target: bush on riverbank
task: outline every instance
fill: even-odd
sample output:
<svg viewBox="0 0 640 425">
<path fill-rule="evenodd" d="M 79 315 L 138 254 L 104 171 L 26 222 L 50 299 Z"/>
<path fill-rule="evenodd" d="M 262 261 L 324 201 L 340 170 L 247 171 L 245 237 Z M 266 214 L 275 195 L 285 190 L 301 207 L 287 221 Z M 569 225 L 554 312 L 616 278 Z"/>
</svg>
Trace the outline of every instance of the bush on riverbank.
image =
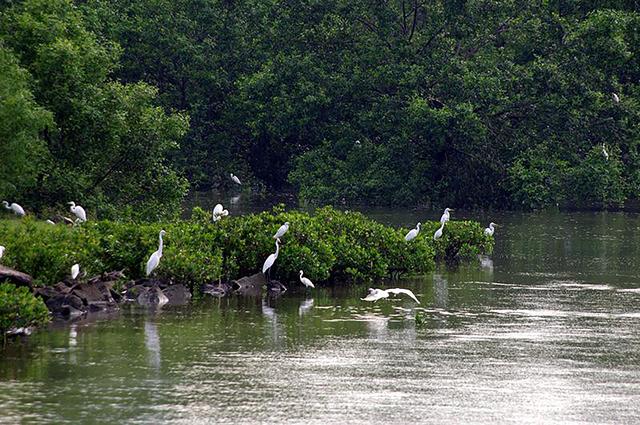
<svg viewBox="0 0 640 425">
<path fill-rule="evenodd" d="M 0 286 L 0 333 L 5 337 L 8 329 L 41 325 L 49 321 L 49 312 L 46 306 L 42 300 L 34 296 L 27 287 L 17 287 L 8 283 L 2 283 Z"/>
<path fill-rule="evenodd" d="M 296 280 L 300 269 L 314 281 L 379 279 L 393 272 L 419 274 L 433 270 L 436 260 L 463 259 L 473 254 L 491 251 L 492 239 L 484 236 L 480 224 L 472 222 L 449 222 L 441 240 L 434 242 L 430 231 L 424 231 L 409 244 L 403 240 L 408 229 L 394 229 L 354 212 L 341 212 L 329 207 L 319 209 L 312 215 L 298 211 L 285 212 L 283 207 L 276 207 L 273 211 L 227 218 L 212 224 L 210 214 L 196 207 L 192 219 L 163 225 L 113 222 L 88 222 L 78 227 L 53 226 L 36 221 L 30 218 L 0 222 L 0 240 L 7 248 L 3 264 L 33 275 L 38 284 L 52 284 L 68 276 L 71 266 L 77 262 L 90 276 L 108 270 L 122 270 L 131 278 L 143 277 L 145 264 L 150 254 L 157 249 L 158 233 L 162 227 L 166 230 L 164 253 L 156 275 L 189 284 L 193 288 L 203 283 L 222 279 L 229 280 L 260 271 L 265 258 L 276 250 L 273 236 L 281 224 L 288 221 L 291 227 L 282 239 L 279 256 L 270 276 L 283 281 Z M 435 228 L 436 223 L 426 223 L 425 229 Z"/>
</svg>

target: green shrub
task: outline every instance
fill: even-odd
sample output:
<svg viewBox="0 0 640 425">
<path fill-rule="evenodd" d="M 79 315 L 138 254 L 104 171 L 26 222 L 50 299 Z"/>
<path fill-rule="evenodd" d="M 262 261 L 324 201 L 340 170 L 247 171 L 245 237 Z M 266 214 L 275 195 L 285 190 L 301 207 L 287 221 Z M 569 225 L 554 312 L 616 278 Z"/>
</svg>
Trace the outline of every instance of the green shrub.
<svg viewBox="0 0 640 425">
<path fill-rule="evenodd" d="M 27 287 L 17 287 L 8 283 L 2 283 L 0 286 L 0 331 L 4 337 L 9 329 L 14 328 L 40 325 L 48 322 L 49 318 L 49 313 L 47 307 L 41 299 L 34 296 Z"/>
</svg>

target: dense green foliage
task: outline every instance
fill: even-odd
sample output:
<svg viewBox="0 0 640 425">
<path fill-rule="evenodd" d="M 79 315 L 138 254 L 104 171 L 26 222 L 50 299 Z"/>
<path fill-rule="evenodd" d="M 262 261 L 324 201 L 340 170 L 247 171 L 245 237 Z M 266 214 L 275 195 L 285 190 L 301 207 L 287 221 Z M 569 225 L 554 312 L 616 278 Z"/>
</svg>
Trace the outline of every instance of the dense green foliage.
<svg viewBox="0 0 640 425">
<path fill-rule="evenodd" d="M 49 312 L 43 301 L 32 294 L 29 288 L 25 287 L 17 287 L 8 283 L 0 283 L 0 334 L 5 335 L 6 331 L 12 328 L 16 328 L 41 325 L 49 321 Z"/>
<path fill-rule="evenodd" d="M 441 240 L 434 243 L 428 230 L 409 243 L 403 240 L 408 229 L 393 229 L 353 212 L 340 212 L 330 208 L 319 209 L 312 215 L 297 211 L 286 212 L 280 206 L 271 212 L 228 218 L 212 224 L 210 213 L 195 209 L 192 220 L 167 224 L 163 256 L 156 274 L 196 287 L 203 283 L 225 279 L 232 279 L 259 272 L 266 257 L 275 251 L 275 241 L 272 237 L 283 222 L 290 221 L 290 229 L 282 239 L 279 256 L 272 271 L 272 277 L 287 281 L 296 281 L 300 268 L 313 280 L 319 282 L 334 280 L 344 281 L 378 279 L 394 272 L 418 274 L 432 270 L 436 259 L 461 259 L 478 253 L 492 251 L 493 239 L 483 235 L 481 225 L 473 222 L 449 222 Z M 68 276 L 71 265 L 77 263 L 90 275 L 109 270 L 123 270 L 131 278 L 143 278 L 144 266 L 150 254 L 157 249 L 159 224 L 142 225 L 110 221 L 90 222 L 77 227 L 53 226 L 29 218 L 21 220 L 7 220 L 0 222 L 0 238 L 7 249 L 2 263 L 30 274 L 41 284 L 52 284 Z M 435 228 L 436 222 L 424 226 Z"/>
<path fill-rule="evenodd" d="M 216 0 L 19 0 L 0 3 L 0 91 L 12 86 L 25 94 L 15 104 L 0 96 L 2 144 L 16 146 L 24 141 L 36 149 L 12 149 L 10 166 L 1 161 L 0 176 L 14 182 L 0 184 L 0 196 L 23 199 L 35 208 L 75 199 L 105 218 L 124 206 L 123 214 L 155 219 L 174 214 L 186 186 L 171 167 L 180 168 L 195 188 L 230 186 L 229 171 L 247 181 L 277 189 L 293 185 L 307 202 L 481 206 L 538 208 L 556 204 L 587 207 L 612 207 L 640 194 L 640 14 L 637 0 L 536 0 L 377 1 L 355 0 L 241 0 L 232 2 Z"/>
</svg>

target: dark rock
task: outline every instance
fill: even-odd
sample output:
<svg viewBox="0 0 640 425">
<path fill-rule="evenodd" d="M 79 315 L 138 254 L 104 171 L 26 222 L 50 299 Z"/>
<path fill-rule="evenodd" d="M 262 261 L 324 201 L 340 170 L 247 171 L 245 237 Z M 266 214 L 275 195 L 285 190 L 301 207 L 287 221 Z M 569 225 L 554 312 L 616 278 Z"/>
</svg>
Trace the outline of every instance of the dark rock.
<svg viewBox="0 0 640 425">
<path fill-rule="evenodd" d="M 65 295 L 58 295 L 45 300 L 45 303 L 54 316 L 69 318 L 84 314 L 86 311 L 82 301 L 79 297 L 72 294 Z"/>
<path fill-rule="evenodd" d="M 281 283 L 281 282 L 273 280 L 272 280 L 267 283 L 267 291 L 271 294 L 281 294 L 287 291 L 287 290 L 286 286 Z"/>
<path fill-rule="evenodd" d="M 0 281 L 8 280 L 17 286 L 23 286 L 32 287 L 33 279 L 30 275 L 18 271 L 4 266 L 0 266 Z"/>
<path fill-rule="evenodd" d="M 224 282 L 220 282 L 218 283 L 210 284 L 206 284 L 202 286 L 202 290 L 203 294 L 206 294 L 218 297 L 224 296 L 230 293 L 233 289 L 231 284 Z"/>
<path fill-rule="evenodd" d="M 146 306 L 162 306 L 168 302 L 168 298 L 158 286 L 155 286 L 147 289 L 140 293 L 136 301 L 141 305 Z"/>
<path fill-rule="evenodd" d="M 267 283 L 265 277 L 263 273 L 256 273 L 256 274 L 233 281 L 232 282 L 232 286 L 235 292 L 246 295 L 259 295 L 261 291 L 263 286 Z"/>
<path fill-rule="evenodd" d="M 184 305 L 188 303 L 191 299 L 192 295 L 188 288 L 184 285 L 180 284 L 175 284 L 169 286 L 162 290 L 164 294 L 168 299 L 168 305 Z"/>
</svg>

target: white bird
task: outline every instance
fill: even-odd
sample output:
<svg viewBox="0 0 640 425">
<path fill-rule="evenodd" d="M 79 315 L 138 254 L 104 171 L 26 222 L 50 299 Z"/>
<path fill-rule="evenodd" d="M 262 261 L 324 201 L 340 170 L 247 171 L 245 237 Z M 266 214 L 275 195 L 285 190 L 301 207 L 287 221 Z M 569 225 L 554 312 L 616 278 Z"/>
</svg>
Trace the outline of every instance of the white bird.
<svg viewBox="0 0 640 425">
<path fill-rule="evenodd" d="M 275 233 L 273 237 L 274 239 L 278 239 L 282 237 L 289 229 L 289 222 L 285 222 L 284 224 L 280 226 L 276 233 Z"/>
<path fill-rule="evenodd" d="M 218 204 L 214 207 L 213 212 L 213 221 L 217 221 L 221 219 L 221 218 L 229 215 L 229 214 L 228 210 L 224 209 L 223 208 L 222 204 Z"/>
<path fill-rule="evenodd" d="M 230 175 L 231 178 L 236 184 L 241 185 L 241 182 L 239 178 L 232 173 Z"/>
<path fill-rule="evenodd" d="M 620 102 L 620 98 L 619 97 L 616 93 L 612 93 L 612 97 L 615 103 L 618 104 Z"/>
<path fill-rule="evenodd" d="M 410 241 L 417 237 L 418 233 L 419 234 L 421 224 L 422 223 L 418 222 L 415 229 L 410 230 L 405 236 L 405 241 Z"/>
<path fill-rule="evenodd" d="M 46 223 L 53 225 L 57 224 L 53 221 L 49 219 L 48 220 L 47 218 Z"/>
<path fill-rule="evenodd" d="M 435 231 L 433 238 L 434 241 L 437 240 L 442 237 L 444 225 L 446 224 L 442 223 L 441 227 Z"/>
<path fill-rule="evenodd" d="M 3 204 L 5 208 L 10 210 L 16 214 L 17 215 L 21 217 L 25 215 L 25 211 L 24 210 L 20 205 L 16 203 L 12 203 L 10 204 L 6 201 L 2 201 Z"/>
<path fill-rule="evenodd" d="M 156 269 L 159 264 L 161 258 L 163 253 L 163 237 L 166 233 L 164 229 L 159 232 L 159 246 L 157 251 L 152 254 L 147 262 L 146 267 L 146 275 L 149 276 L 154 269 Z"/>
<path fill-rule="evenodd" d="M 6 248 L 5 247 L 0 245 L 0 260 L 3 256 L 4 252 Z"/>
<path fill-rule="evenodd" d="M 609 155 L 607 151 L 604 142 L 602 145 L 602 151 L 603 155 L 607 161 L 609 159 Z"/>
<path fill-rule="evenodd" d="M 443 215 L 442 214 L 440 221 L 442 225 L 450 220 L 450 211 L 453 211 L 453 209 L 447 208 L 445 208 Z"/>
<path fill-rule="evenodd" d="M 493 236 L 495 230 L 494 226 L 495 227 L 498 225 L 492 222 L 491 222 L 488 227 L 484 229 L 484 235 L 489 236 Z"/>
<path fill-rule="evenodd" d="M 84 208 L 79 205 L 76 206 L 75 202 L 72 201 L 67 203 L 70 205 L 70 211 L 76 215 L 77 219 L 76 221 L 85 222 L 87 221 L 86 217 L 86 213 L 84 209 Z"/>
<path fill-rule="evenodd" d="M 279 246 L 280 240 L 276 238 L 275 246 L 276 244 L 276 250 L 274 254 L 270 254 L 265 261 L 262 268 L 262 272 L 263 274 L 267 272 L 272 266 L 277 258 L 278 258 L 279 250 Z"/>
<path fill-rule="evenodd" d="M 311 280 L 305 277 L 303 277 L 303 272 L 301 269 L 299 273 L 300 275 L 300 280 L 303 285 L 308 288 L 315 288 L 315 287 Z"/>
<path fill-rule="evenodd" d="M 80 268 L 79 264 L 75 263 L 71 268 L 71 276 L 73 280 L 75 280 L 79 274 L 80 270 Z"/>
<path fill-rule="evenodd" d="M 380 299 L 388 298 L 390 294 L 398 295 L 399 294 L 403 294 L 407 295 L 413 299 L 416 303 L 421 304 L 417 298 L 412 291 L 407 289 L 395 288 L 385 290 L 379 289 L 369 288 L 369 292 L 365 298 L 361 298 L 361 300 L 374 302 Z"/>
</svg>

